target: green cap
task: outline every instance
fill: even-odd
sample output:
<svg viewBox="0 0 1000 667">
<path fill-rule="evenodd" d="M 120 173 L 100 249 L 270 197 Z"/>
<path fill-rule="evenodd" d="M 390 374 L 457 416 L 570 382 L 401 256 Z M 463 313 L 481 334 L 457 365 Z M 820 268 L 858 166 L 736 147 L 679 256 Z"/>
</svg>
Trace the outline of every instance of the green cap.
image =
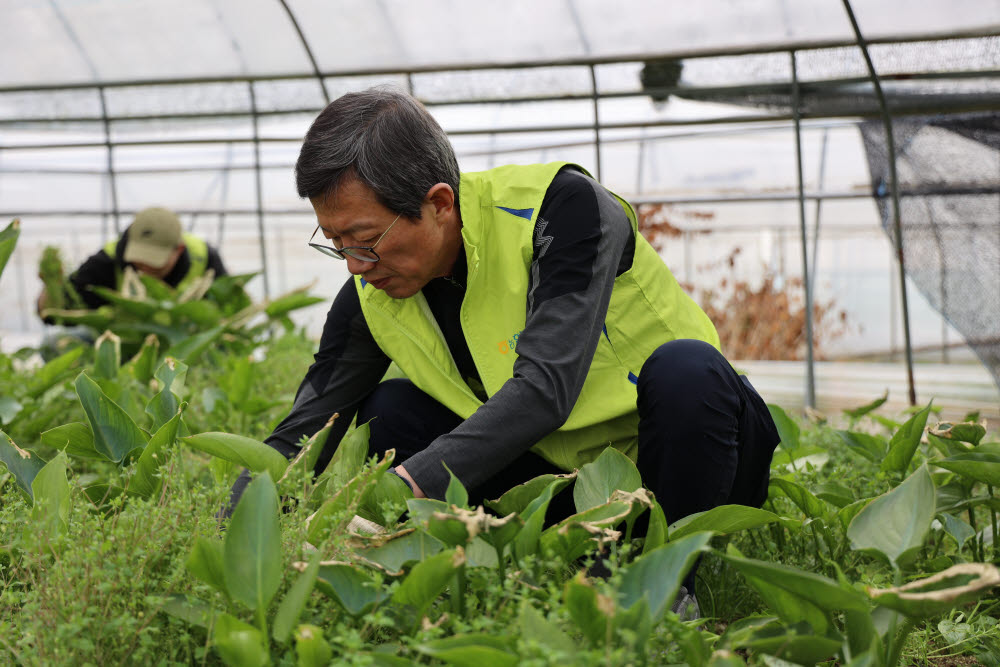
<svg viewBox="0 0 1000 667">
<path fill-rule="evenodd" d="M 154 267 L 162 267 L 166 265 L 172 253 L 182 241 L 182 225 L 176 214 L 164 208 L 154 207 L 142 210 L 136 216 L 128 231 L 128 237 L 124 251 L 124 261 L 131 263 L 139 263 Z"/>
</svg>

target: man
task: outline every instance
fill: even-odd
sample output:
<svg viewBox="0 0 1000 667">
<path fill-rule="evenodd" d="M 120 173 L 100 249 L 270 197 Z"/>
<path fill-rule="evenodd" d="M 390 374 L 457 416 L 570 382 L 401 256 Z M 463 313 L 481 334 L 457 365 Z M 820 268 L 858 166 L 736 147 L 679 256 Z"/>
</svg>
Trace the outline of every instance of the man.
<svg viewBox="0 0 1000 667">
<path fill-rule="evenodd" d="M 396 471 L 419 497 L 444 498 L 451 469 L 478 503 L 542 473 L 571 471 L 594 459 L 610 445 L 636 460 L 645 485 L 654 492 L 670 521 L 725 503 L 760 505 L 766 496 L 770 456 L 779 439 L 766 406 L 748 382 L 720 355 L 715 327 L 679 286 L 656 252 L 637 231 L 634 210 L 574 165 L 556 164 L 505 167 L 462 175 L 447 137 L 427 111 L 412 97 L 383 88 L 339 97 L 320 114 L 308 131 L 296 166 L 297 192 L 312 202 L 319 224 L 309 245 L 346 263 L 351 274 L 329 311 L 318 353 L 299 389 L 292 409 L 267 442 L 291 458 L 301 437 L 318 431 L 334 411 L 340 414 L 318 466 L 324 466 L 352 418 L 371 423 L 370 455 L 396 448 Z M 572 513 L 572 498 L 564 492 L 550 506 L 549 519 Z M 408 378 L 380 382 L 391 361 L 399 366 Z M 235 484 L 232 502 L 238 500 L 248 476 Z"/>
<path fill-rule="evenodd" d="M 199 237 L 183 232 L 180 220 L 173 212 L 164 208 L 154 207 L 140 211 L 130 226 L 119 239 L 108 242 L 103 249 L 92 255 L 69 277 L 69 281 L 87 307 L 93 309 L 105 304 L 106 300 L 91 290 L 91 286 L 100 286 L 120 290 L 126 266 L 132 266 L 136 271 L 159 279 L 171 286 L 182 290 L 211 269 L 216 277 L 227 274 L 219 253 Z M 38 300 L 39 315 L 47 307 L 48 295 L 44 289 Z"/>
</svg>

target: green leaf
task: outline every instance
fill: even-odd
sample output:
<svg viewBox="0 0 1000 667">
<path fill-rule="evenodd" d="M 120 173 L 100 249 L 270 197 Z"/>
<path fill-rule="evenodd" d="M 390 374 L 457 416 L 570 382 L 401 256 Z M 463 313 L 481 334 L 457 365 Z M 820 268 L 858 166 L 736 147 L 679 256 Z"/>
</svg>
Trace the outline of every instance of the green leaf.
<svg viewBox="0 0 1000 667">
<path fill-rule="evenodd" d="M 907 556 L 921 547 L 936 513 L 935 504 L 935 487 L 926 466 L 922 466 L 893 490 L 876 498 L 857 514 L 851 522 L 847 534 L 854 549 L 872 550 L 882 554 L 895 566 L 900 566 Z"/>
<path fill-rule="evenodd" d="M 458 667 L 513 667 L 520 662 L 519 656 L 511 651 L 513 642 L 510 638 L 487 635 L 458 635 L 429 642 L 418 647 L 420 651 L 446 663 Z"/>
<path fill-rule="evenodd" d="M 309 624 L 302 624 L 295 629 L 296 651 L 299 667 L 325 667 L 330 664 L 333 657 L 332 649 L 323 637 L 322 629 L 317 626 Z"/>
<path fill-rule="evenodd" d="M 169 449 L 176 442 L 181 420 L 181 414 L 180 409 L 175 416 L 156 431 L 137 460 L 135 473 L 130 484 L 130 489 L 146 498 L 150 498 L 162 488 L 162 481 L 157 474 L 169 453 Z"/>
<path fill-rule="evenodd" d="M 71 501 L 69 484 L 66 472 L 66 455 L 60 452 L 40 470 L 31 482 L 31 493 L 33 500 L 31 515 L 31 522 L 24 531 L 35 539 L 48 541 L 67 529 Z"/>
<path fill-rule="evenodd" d="M 987 594 L 994 588 L 1000 585 L 1000 572 L 995 565 L 984 563 L 963 563 L 955 566 L 926 578 L 911 582 L 899 587 L 881 590 L 869 589 L 869 594 L 876 603 L 894 610 L 912 618 L 927 618 L 936 616 L 956 607 L 976 600 Z"/>
<path fill-rule="evenodd" d="M 24 406 L 14 398 L 8 396 L 6 397 L 0 397 L 0 424 L 10 424 L 22 410 Z"/>
<path fill-rule="evenodd" d="M 452 550 L 447 550 L 430 557 L 415 565 L 409 574 L 392 595 L 392 603 L 410 608 L 412 612 L 412 620 L 417 623 L 429 606 L 445 589 L 455 574 L 465 563 L 464 552 L 460 548 Z"/>
<path fill-rule="evenodd" d="M 729 534 L 748 529 L 762 526 L 780 520 L 780 516 L 767 511 L 751 507 L 739 505 L 722 505 L 703 512 L 693 514 L 680 519 L 669 527 L 668 535 L 672 542 L 686 536 L 703 531 L 707 531 L 723 534 Z"/>
<path fill-rule="evenodd" d="M 326 468 L 317 479 L 313 498 L 326 498 L 325 487 L 330 486 L 335 489 L 340 488 L 359 473 L 362 469 L 367 457 L 370 432 L 368 423 L 359 426 L 345 434 L 341 441 L 335 450 Z"/>
<path fill-rule="evenodd" d="M 955 472 L 963 477 L 1000 488 L 1000 455 L 976 451 L 971 452 L 954 455 L 942 460 L 934 460 L 933 465 Z"/>
<path fill-rule="evenodd" d="M 973 446 L 977 446 L 986 434 L 986 428 L 984 424 L 974 423 L 959 423 L 955 424 L 947 423 L 939 423 L 936 428 L 929 430 L 929 433 L 946 440 L 952 440 L 971 444 Z"/>
<path fill-rule="evenodd" d="M 611 633 L 612 619 L 616 611 L 614 600 L 597 592 L 587 579 L 583 572 L 579 572 L 574 578 L 565 584 L 563 599 L 565 607 L 572 619 L 581 630 L 592 646 L 601 647 L 606 643 Z"/>
<path fill-rule="evenodd" d="M 0 459 L 14 477 L 16 483 L 27 500 L 32 501 L 31 484 L 41 469 L 45 466 L 46 462 L 27 450 L 19 448 L 6 433 L 0 431 Z"/>
<path fill-rule="evenodd" d="M 976 531 L 965 521 L 947 513 L 942 513 L 938 515 L 942 520 L 945 530 L 956 542 L 960 551 L 969 539 L 976 536 Z"/>
<path fill-rule="evenodd" d="M 194 322 L 200 327 L 213 327 L 218 325 L 222 318 L 222 314 L 218 306 L 212 302 L 204 299 L 200 299 L 178 304 L 170 310 L 171 319 L 176 322 L 187 320 Z"/>
<path fill-rule="evenodd" d="M 358 549 L 355 554 L 372 565 L 393 576 L 401 576 L 405 567 L 411 563 L 422 561 L 440 552 L 443 547 L 440 542 L 424 532 L 409 528 L 390 535 L 377 538 L 369 547 Z"/>
<path fill-rule="evenodd" d="M 710 532 L 701 532 L 676 540 L 645 554 L 635 561 L 624 571 L 619 588 L 619 602 L 622 609 L 630 609 L 641 599 L 647 600 L 653 623 L 659 622 L 666 610 L 675 599 L 683 578 L 695 563 L 700 553 L 706 551 L 712 535 Z"/>
<path fill-rule="evenodd" d="M 145 339 L 141 348 L 126 365 L 132 376 L 140 383 L 144 385 L 148 384 L 153 377 L 159 355 L 159 339 L 154 335 L 150 333 Z"/>
<path fill-rule="evenodd" d="M 87 349 L 83 346 L 74 348 L 50 361 L 35 372 L 28 384 L 28 396 L 35 399 L 66 377 L 69 370 L 73 368 L 77 361 Z"/>
<path fill-rule="evenodd" d="M 279 481 L 279 489 L 285 491 L 296 477 L 299 470 L 306 471 L 311 479 L 321 453 L 325 446 L 332 427 L 337 417 L 335 413 L 327 422 L 321 430 L 311 436 L 306 444 L 289 464 Z"/>
<path fill-rule="evenodd" d="M 387 597 L 376 585 L 373 579 L 355 565 L 330 561 L 318 565 L 316 587 L 333 599 L 350 615 L 357 618 L 367 613 Z"/>
<path fill-rule="evenodd" d="M 211 586 L 228 598 L 229 593 L 226 587 L 225 576 L 225 565 L 224 546 L 221 540 L 199 536 L 195 541 L 192 550 L 185 563 L 187 570 L 197 579 Z"/>
<path fill-rule="evenodd" d="M 315 550 L 312 554 L 308 563 L 279 605 L 272 626 L 272 635 L 276 641 L 283 644 L 287 642 L 304 608 L 315 585 L 320 565 L 321 552 Z"/>
<path fill-rule="evenodd" d="M 829 481 L 817 485 L 815 488 L 815 495 L 822 500 L 838 508 L 842 508 L 856 501 L 856 499 L 852 490 L 846 486 L 833 481 Z"/>
<path fill-rule="evenodd" d="M 170 355 L 183 362 L 189 365 L 196 361 L 202 352 L 214 343 L 219 336 L 225 331 L 225 327 L 218 326 L 205 331 L 191 336 L 173 345 L 169 349 Z"/>
<path fill-rule="evenodd" d="M 223 612 L 218 617 L 214 626 L 213 639 L 217 649 L 224 662 L 228 665 L 235 667 L 260 667 L 270 664 L 270 660 L 265 638 L 259 629 Z"/>
<path fill-rule="evenodd" d="M 544 491 L 531 502 L 521 515 L 524 521 L 524 525 L 515 538 L 513 544 L 513 549 L 515 556 L 518 560 L 530 554 L 538 552 L 538 546 L 548 506 L 557 489 L 562 488 L 565 484 L 563 479 L 556 479 L 549 484 Z"/>
<path fill-rule="evenodd" d="M 407 500 L 413 499 L 413 492 L 403 480 L 395 474 L 385 474 L 379 478 L 375 485 L 365 494 L 356 514 L 364 518 L 386 527 L 392 527 L 407 510 Z"/>
<path fill-rule="evenodd" d="M 827 506 L 804 487 L 790 480 L 779 478 L 772 478 L 770 482 L 771 486 L 777 489 L 786 496 L 809 518 L 823 519 L 827 517 Z"/>
<path fill-rule="evenodd" d="M 873 411 L 884 404 L 887 400 L 889 395 L 888 388 L 882 397 L 860 407 L 852 409 L 847 409 L 843 410 L 844 414 L 851 418 L 853 421 Z"/>
<path fill-rule="evenodd" d="M 812 665 L 827 660 L 839 650 L 843 641 L 840 637 L 830 637 L 813 634 L 810 629 L 799 626 L 787 627 L 775 621 L 761 625 L 748 627 L 744 631 L 726 632 L 727 645 L 735 649 L 750 651 L 755 655 L 774 656 L 778 661 L 761 660 L 761 664 L 774 665 Z"/>
<path fill-rule="evenodd" d="M 276 450 L 257 440 L 234 434 L 215 432 L 207 432 L 186 437 L 180 438 L 181 442 L 195 449 L 243 466 L 255 472 L 267 471 L 273 479 L 280 479 L 288 465 L 288 461 Z"/>
<path fill-rule="evenodd" d="M 664 511 L 658 502 L 654 500 L 653 506 L 650 510 L 650 517 L 647 532 L 643 546 L 642 554 L 644 555 L 655 549 L 663 544 L 667 541 L 669 528 Z"/>
<path fill-rule="evenodd" d="M 326 500 L 312 517 L 308 526 L 307 539 L 311 544 L 317 545 L 322 543 L 329 535 L 338 533 L 352 520 L 367 497 L 391 465 L 396 450 L 390 449 L 385 453 L 385 457 L 375 466 L 364 470 L 345 484 L 339 487 L 332 497 Z"/>
<path fill-rule="evenodd" d="M 127 413 L 109 398 L 95 381 L 88 377 L 85 373 L 80 373 L 75 383 L 78 396 L 88 418 L 94 437 L 94 448 L 110 460 L 119 463 L 132 451 L 146 446 L 148 438 Z"/>
<path fill-rule="evenodd" d="M 281 536 L 278 513 L 278 499 L 275 487 L 269 474 L 265 471 L 250 482 L 235 510 L 227 531 L 224 544 L 225 580 L 227 589 L 232 597 L 253 610 L 266 609 L 281 583 L 282 571 Z"/>
<path fill-rule="evenodd" d="M 536 477 L 505 492 L 499 499 L 485 501 L 486 505 L 497 511 L 498 515 L 505 516 L 514 513 L 522 513 L 531 502 L 546 490 L 548 486 L 557 480 L 561 480 L 561 484 L 557 485 L 555 489 L 555 494 L 576 478 L 576 472 L 567 474 L 547 474 Z"/>
<path fill-rule="evenodd" d="M 77 457 L 102 460 L 106 460 L 105 456 L 95 449 L 93 433 L 89 425 L 81 422 L 71 422 L 44 432 L 39 436 L 42 443 L 53 448 L 63 450 L 69 455 Z"/>
<path fill-rule="evenodd" d="M 889 446 L 886 440 L 880 436 L 858 432 L 839 430 L 835 432 L 847 446 L 857 453 L 874 462 L 879 463 L 884 459 Z"/>
<path fill-rule="evenodd" d="M 154 430 L 160 428 L 177 414 L 179 407 L 179 401 L 178 397 L 182 394 L 188 366 L 172 357 L 167 357 L 157 369 L 154 375 L 160 386 L 160 391 L 146 404 L 145 411 L 152 418 Z"/>
<path fill-rule="evenodd" d="M 445 500 L 448 504 L 464 508 L 468 507 L 469 494 L 461 482 L 445 464 L 445 468 L 450 476 L 450 480 L 446 491 Z"/>
<path fill-rule="evenodd" d="M 0 275 L 2 275 L 4 269 L 15 248 L 20 232 L 20 219 L 15 219 L 10 223 L 0 233 Z"/>
<path fill-rule="evenodd" d="M 772 404 L 767 404 L 768 409 L 778 431 L 781 447 L 790 451 L 800 448 L 800 429 L 797 423 L 779 406 Z"/>
<path fill-rule="evenodd" d="M 327 301 L 325 297 L 309 296 L 303 292 L 309 289 L 309 286 L 296 290 L 288 293 L 270 301 L 265 309 L 267 316 L 272 319 L 279 318 L 294 310 L 310 306 L 319 303 Z"/>
<path fill-rule="evenodd" d="M 629 458 L 613 447 L 607 447 L 596 460 L 581 467 L 573 491 L 576 508 L 579 512 L 607 503 L 616 489 L 632 493 L 643 485 L 637 468 Z"/>
<path fill-rule="evenodd" d="M 534 608 L 529 600 L 525 599 L 522 603 L 518 619 L 518 623 L 521 639 L 527 642 L 534 641 L 552 651 L 560 652 L 571 655 L 575 653 L 577 648 L 573 640 L 555 623 L 549 620 L 539 611 Z"/>
<path fill-rule="evenodd" d="M 880 467 L 883 472 L 896 472 L 901 474 L 905 473 L 919 445 L 932 404 L 930 403 L 925 407 L 915 414 L 901 427 L 891 439 L 888 452 Z"/>
<path fill-rule="evenodd" d="M 169 597 L 160 609 L 165 613 L 187 623 L 207 630 L 214 622 L 216 611 L 212 606 L 200 600 L 188 598 L 184 595 L 177 594 Z"/>
<path fill-rule="evenodd" d="M 94 342 L 95 356 L 93 371 L 96 378 L 113 380 L 117 377 L 121 362 L 121 339 L 111 331 L 107 331 Z"/>
</svg>

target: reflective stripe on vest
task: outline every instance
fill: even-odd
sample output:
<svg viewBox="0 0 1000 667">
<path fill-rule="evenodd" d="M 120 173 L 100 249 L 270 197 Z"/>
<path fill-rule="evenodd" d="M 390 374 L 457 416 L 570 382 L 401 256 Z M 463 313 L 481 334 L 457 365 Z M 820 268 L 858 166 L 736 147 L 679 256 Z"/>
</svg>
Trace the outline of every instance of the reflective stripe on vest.
<svg viewBox="0 0 1000 667">
<path fill-rule="evenodd" d="M 632 268 L 616 278 L 604 328 L 580 396 L 565 424 L 535 445 L 532 450 L 567 471 L 594 460 L 609 443 L 634 458 L 638 428 L 635 381 L 645 360 L 659 345 L 672 339 L 695 338 L 719 347 L 719 338 L 708 316 L 685 294 L 656 251 L 638 233 L 635 213 L 630 206 L 619 198 L 635 234 L 635 251 Z M 463 241 L 468 261 L 467 291 L 459 314 L 463 332 L 488 397 L 512 377 L 518 338 L 524 329 L 535 220 L 549 184 L 566 162 L 540 165 L 508 166 L 483 172 L 463 174 L 459 189 Z M 377 343 L 416 385 L 465 419 L 482 404 L 464 382 L 422 294 L 395 300 L 356 277 L 362 311 Z"/>
</svg>

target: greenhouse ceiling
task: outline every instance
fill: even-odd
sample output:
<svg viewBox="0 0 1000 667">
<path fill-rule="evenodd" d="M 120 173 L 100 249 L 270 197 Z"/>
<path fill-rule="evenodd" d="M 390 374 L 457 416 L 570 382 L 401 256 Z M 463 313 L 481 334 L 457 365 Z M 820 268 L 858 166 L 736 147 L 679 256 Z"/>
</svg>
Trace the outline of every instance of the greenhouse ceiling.
<svg viewBox="0 0 1000 667">
<path fill-rule="evenodd" d="M 653 55 L 682 57 L 719 52 L 769 51 L 789 46 L 851 44 L 855 38 L 841 0 L 558 0 L 506 0 L 502 2 L 459 0 L 13 0 L 0 0 L 0 56 L 6 66 L 0 70 L 0 89 L 120 84 L 129 82 L 286 77 L 398 71 L 406 72 L 575 61 L 594 62 L 637 59 Z M 852 6 L 865 37 L 874 42 L 991 35 L 1000 32 L 1000 0 L 854 0 Z M 937 55 L 931 50 L 924 56 L 931 62 Z"/>
</svg>

